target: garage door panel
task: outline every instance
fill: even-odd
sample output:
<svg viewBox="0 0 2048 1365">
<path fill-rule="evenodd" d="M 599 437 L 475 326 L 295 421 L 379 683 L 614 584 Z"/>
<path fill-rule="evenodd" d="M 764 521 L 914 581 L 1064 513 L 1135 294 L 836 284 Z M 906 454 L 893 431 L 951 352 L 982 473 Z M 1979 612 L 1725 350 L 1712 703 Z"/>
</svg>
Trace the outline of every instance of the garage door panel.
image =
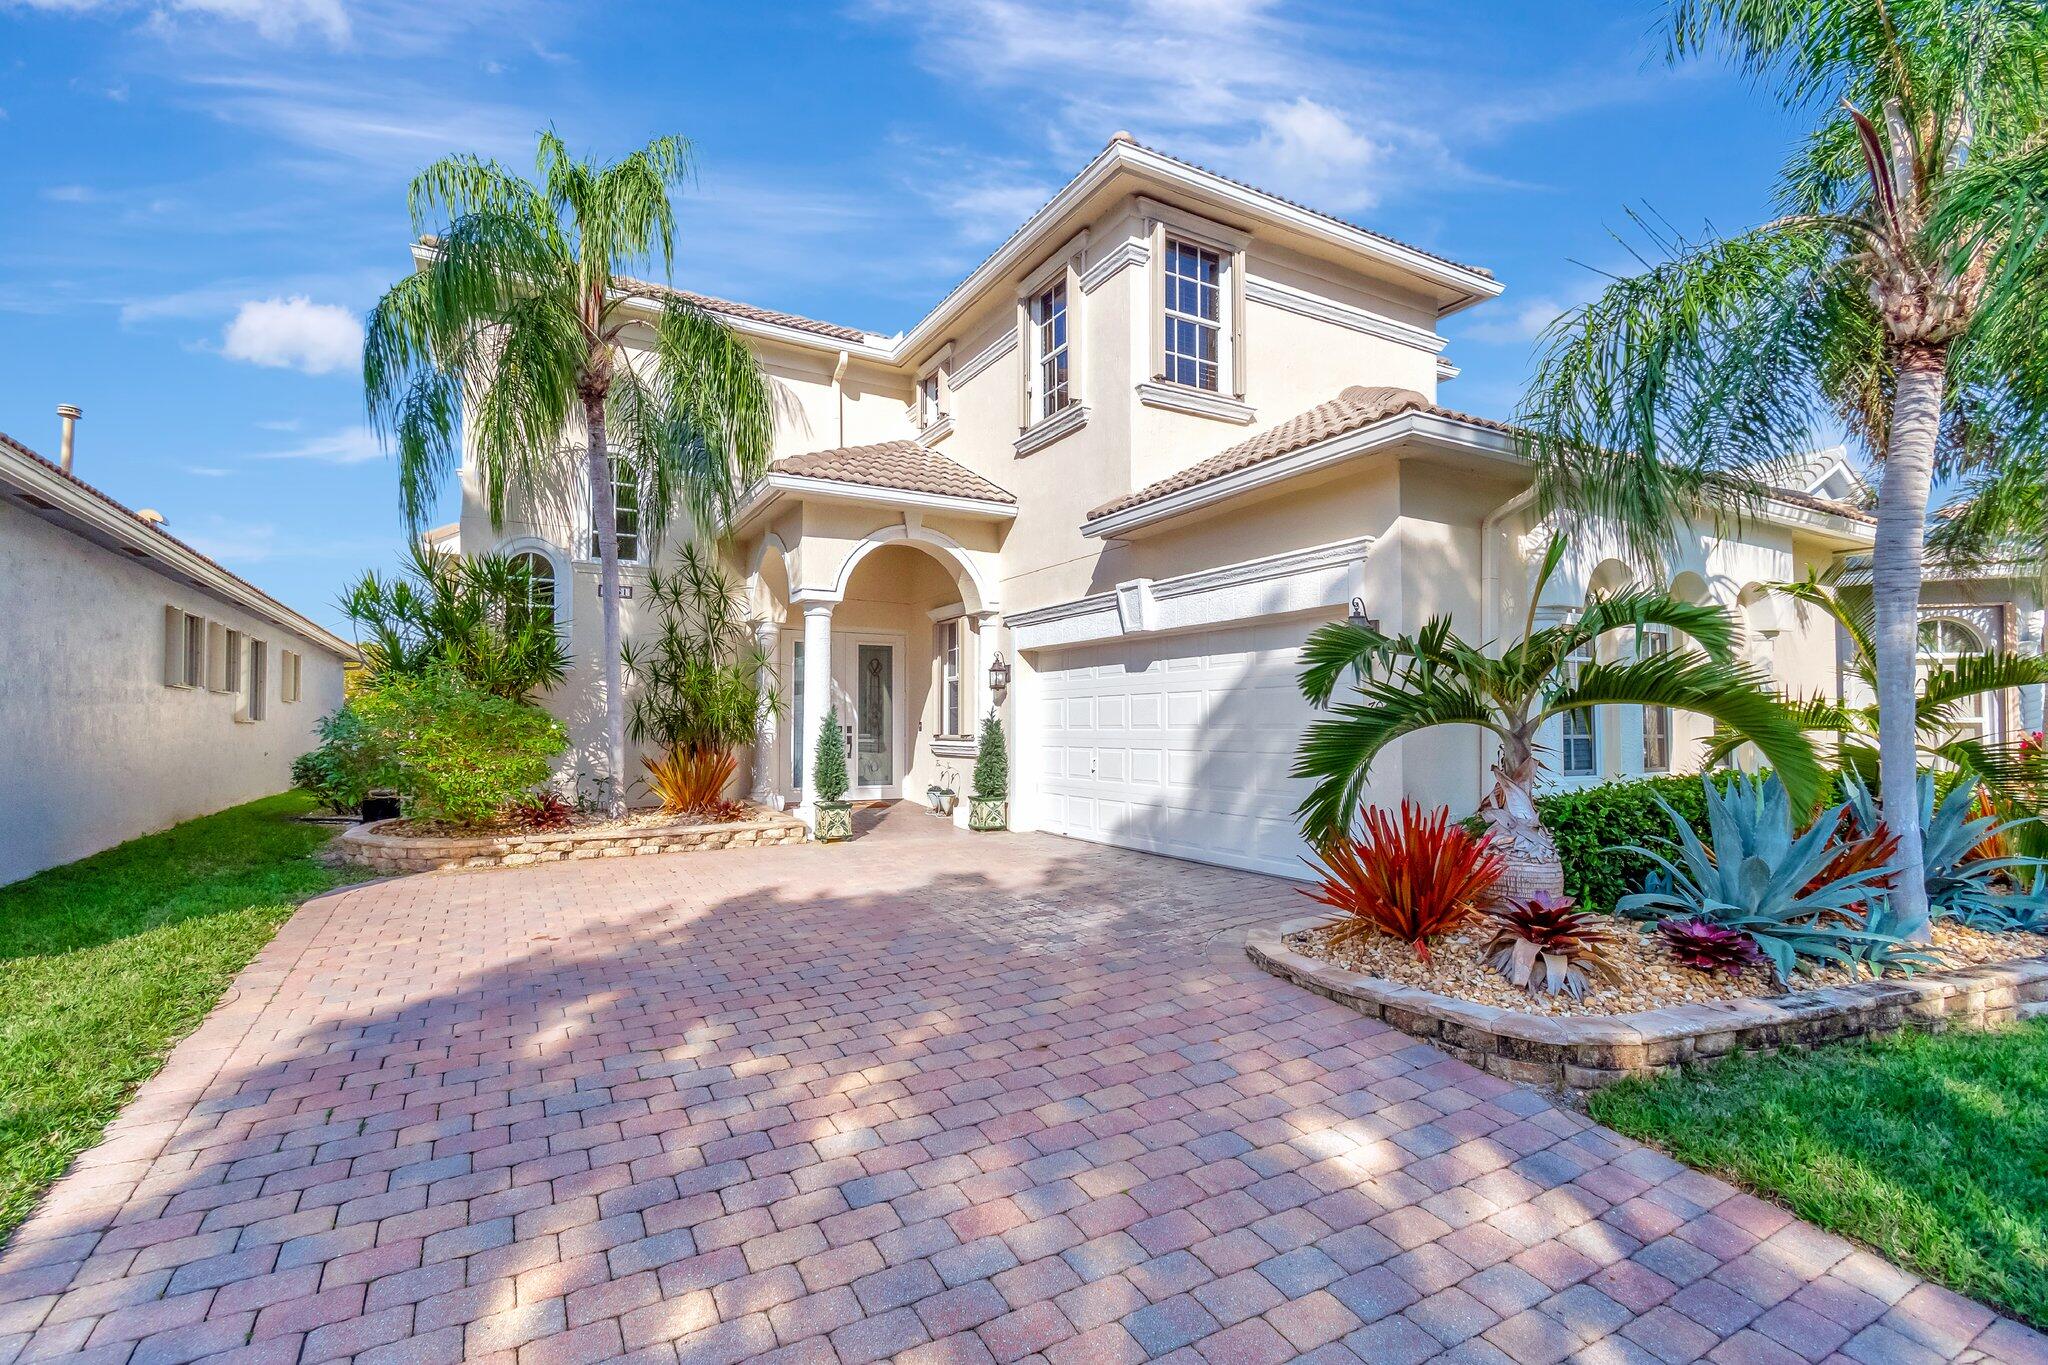
<svg viewBox="0 0 2048 1365">
<path fill-rule="evenodd" d="M 1296 618 L 1194 635 L 1094 646 L 1041 656 L 1036 669 L 1053 732 L 1042 737 L 1045 750 L 1059 755 L 1040 774 L 1040 824 L 1050 832 L 1296 877 L 1303 875 L 1294 812 L 1308 784 L 1288 776 L 1301 733 L 1314 714 L 1296 687 L 1299 646 L 1316 623 Z"/>
</svg>

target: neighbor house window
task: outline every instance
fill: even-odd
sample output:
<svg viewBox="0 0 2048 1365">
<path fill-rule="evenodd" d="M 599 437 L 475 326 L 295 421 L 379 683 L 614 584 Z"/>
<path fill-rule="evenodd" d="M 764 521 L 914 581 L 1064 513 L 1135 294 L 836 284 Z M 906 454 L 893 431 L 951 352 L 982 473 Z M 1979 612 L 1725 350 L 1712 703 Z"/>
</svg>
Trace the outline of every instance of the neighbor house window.
<svg viewBox="0 0 2048 1365">
<path fill-rule="evenodd" d="M 1031 303 L 1031 318 L 1034 332 L 1037 369 L 1037 418 L 1049 417 L 1067 408 L 1072 403 L 1069 364 L 1069 340 L 1066 281 L 1062 278 L 1036 295 Z"/>
<path fill-rule="evenodd" d="M 613 505 L 618 558 L 622 562 L 633 562 L 639 560 L 640 536 L 640 488 L 628 462 L 615 458 L 611 461 Z M 593 522 L 589 544 L 589 557 L 594 560 L 601 558 L 600 531 Z"/>
<path fill-rule="evenodd" d="M 249 640 L 246 645 L 246 665 L 239 695 L 236 720 L 252 722 L 263 720 L 267 711 L 267 645 L 261 640 Z"/>
<path fill-rule="evenodd" d="M 1561 714 L 1560 769 L 1566 776 L 1591 776 L 1597 773 L 1597 748 L 1595 738 L 1595 711 L 1591 708 L 1578 708 Z M 1592 645 L 1586 641 L 1566 657 L 1567 677 L 1575 681 L 1581 669 L 1593 661 Z"/>
<path fill-rule="evenodd" d="M 280 651 L 280 702 L 295 703 L 301 699 L 302 667 L 302 656 L 295 651 Z"/>
<path fill-rule="evenodd" d="M 1642 708 L 1643 769 L 1647 772 L 1667 772 L 1671 766 L 1672 709 L 1664 706 L 1646 706 Z M 1665 654 L 1670 651 L 1671 641 L 1668 633 L 1661 631 L 1646 631 L 1641 638 L 1641 652 L 1645 657 Z"/>
<path fill-rule="evenodd" d="M 528 621 L 541 620 L 551 623 L 555 620 L 556 579 L 553 564 L 546 556 L 533 551 L 526 551 L 514 555 L 511 562 L 515 570 L 524 570 L 523 578 L 514 591 L 514 600 L 509 604 L 508 615 L 515 628 Z M 628 558 L 623 532 L 619 552 L 622 560 Z"/>
<path fill-rule="evenodd" d="M 243 677 L 243 655 L 245 638 L 241 632 L 229 628 L 224 634 L 222 645 L 221 665 L 217 690 L 229 693 L 237 693 L 241 690 Z"/>
<path fill-rule="evenodd" d="M 164 656 L 166 685 L 181 688 L 199 688 L 205 683 L 206 641 L 206 623 L 204 619 L 172 606 L 166 606 L 164 619 L 165 625 Z"/>
<path fill-rule="evenodd" d="M 941 703 L 940 734 L 948 736 L 963 735 L 962 676 L 962 645 L 963 623 L 960 618 L 940 623 L 938 636 L 941 678 Z"/>
<path fill-rule="evenodd" d="M 1172 382 L 1209 391 L 1219 391 L 1222 320 L 1222 253 L 1169 237 L 1165 244 L 1164 279 L 1164 378 Z"/>
</svg>

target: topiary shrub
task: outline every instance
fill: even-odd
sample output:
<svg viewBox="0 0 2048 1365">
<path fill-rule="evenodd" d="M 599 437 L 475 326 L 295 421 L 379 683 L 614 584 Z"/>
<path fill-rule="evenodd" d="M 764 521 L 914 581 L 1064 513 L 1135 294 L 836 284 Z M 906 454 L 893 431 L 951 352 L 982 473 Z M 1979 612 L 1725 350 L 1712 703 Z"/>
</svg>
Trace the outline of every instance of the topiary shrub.
<svg viewBox="0 0 2048 1365">
<path fill-rule="evenodd" d="M 1562 861 L 1565 889 L 1582 907 L 1611 912 L 1618 898 L 1639 891 L 1654 865 L 1641 855 L 1624 851 L 1630 846 L 1656 847 L 1671 834 L 1671 822 L 1657 803 L 1660 798 L 1703 835 L 1707 832 L 1704 786 L 1696 776 L 1670 776 L 1617 781 L 1539 796 L 1535 803 L 1544 826 L 1550 831 Z M 1735 775 L 1725 771 L 1715 773 L 1715 785 L 1724 787 Z"/>
<path fill-rule="evenodd" d="M 982 725 L 972 783 L 972 797 L 979 799 L 1001 799 L 1007 795 L 1009 776 L 1005 735 L 996 711 L 991 710 Z"/>
<path fill-rule="evenodd" d="M 827 802 L 837 802 L 843 799 L 849 785 L 844 738 L 834 707 L 828 711 L 817 742 L 811 776 L 815 799 Z"/>
<path fill-rule="evenodd" d="M 392 676 L 351 702 L 368 742 L 386 758 L 390 784 L 398 789 L 412 818 L 466 829 L 491 824 L 506 807 L 549 779 L 553 759 L 568 747 L 567 735 L 560 723 L 536 705 L 491 694 L 450 671 L 437 668 L 417 676 Z"/>
</svg>

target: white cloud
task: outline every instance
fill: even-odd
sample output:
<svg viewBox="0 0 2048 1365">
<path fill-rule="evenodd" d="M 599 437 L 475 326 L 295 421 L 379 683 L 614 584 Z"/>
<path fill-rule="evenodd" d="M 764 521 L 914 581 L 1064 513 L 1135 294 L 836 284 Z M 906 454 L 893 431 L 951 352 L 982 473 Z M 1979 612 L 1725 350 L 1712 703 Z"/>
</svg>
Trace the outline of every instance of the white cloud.
<svg viewBox="0 0 2048 1365">
<path fill-rule="evenodd" d="M 258 453 L 253 458 L 268 460 L 301 460 L 343 465 L 366 463 L 383 457 L 384 449 L 375 434 L 365 427 L 344 429 L 307 440 L 297 446 Z"/>
<path fill-rule="evenodd" d="M 184 472 L 190 476 L 206 478 L 217 478 L 228 477 L 233 471 L 227 468 L 211 466 L 186 466 Z"/>
<path fill-rule="evenodd" d="M 350 15 L 342 0 L 162 0 L 148 12 L 147 24 L 160 30 L 172 27 L 185 17 L 247 26 L 270 42 L 289 42 L 309 31 L 337 44 L 348 41 L 351 33 Z M 138 0 L 0 0 L 0 4 L 58 13 L 121 15 L 139 10 Z"/>
<path fill-rule="evenodd" d="M 1517 308 L 1493 314 L 1483 321 L 1476 321 L 1463 328 L 1464 334 L 1472 339 L 1492 343 L 1506 343 L 1532 340 L 1554 321 L 1568 310 L 1568 306 L 1551 297 L 1540 296 L 1525 301 Z"/>
<path fill-rule="evenodd" d="M 181 538 L 201 553 L 223 564 L 231 565 L 260 563 L 273 557 L 278 550 L 278 529 L 274 524 L 234 522 L 215 513 L 206 517 L 200 528 L 182 530 Z"/>
<path fill-rule="evenodd" d="M 223 334 L 223 352 L 227 357 L 268 367 L 297 369 L 309 374 L 322 374 L 353 367 L 361 362 L 363 325 L 352 311 L 338 306 L 314 303 L 304 295 L 244 302 Z"/>
<path fill-rule="evenodd" d="M 98 198 L 98 194 L 90 187 L 78 184 L 63 184 L 44 188 L 41 192 L 41 198 L 51 202 L 74 204 L 83 204 L 93 202 Z"/>
</svg>

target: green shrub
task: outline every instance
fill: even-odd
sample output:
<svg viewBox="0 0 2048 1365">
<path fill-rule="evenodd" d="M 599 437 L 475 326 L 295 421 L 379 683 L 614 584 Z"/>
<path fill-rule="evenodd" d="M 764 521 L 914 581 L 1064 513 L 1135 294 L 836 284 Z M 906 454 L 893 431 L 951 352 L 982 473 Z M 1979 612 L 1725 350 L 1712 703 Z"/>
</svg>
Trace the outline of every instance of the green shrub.
<svg viewBox="0 0 2048 1365">
<path fill-rule="evenodd" d="M 1672 776 L 1617 781 L 1539 796 L 1535 802 L 1541 819 L 1555 842 L 1563 864 L 1565 890 L 1584 907 L 1610 912 L 1620 897 L 1639 891 L 1654 865 L 1640 855 L 1623 851 L 1629 845 L 1657 847 L 1671 835 L 1671 824 L 1656 802 L 1661 797 L 1699 832 L 1706 834 L 1704 786 L 1696 776 Z M 1724 771 L 1715 775 L 1716 784 L 1725 786 L 1733 775 Z"/>
<path fill-rule="evenodd" d="M 350 703 L 346 703 L 316 723 L 321 745 L 294 760 L 292 772 L 294 786 L 313 795 L 330 810 L 340 815 L 355 811 L 373 788 L 392 784 L 387 757 L 374 742 Z"/>
<path fill-rule="evenodd" d="M 995 711 L 991 710 L 983 723 L 978 746 L 978 754 L 972 778 L 972 797 L 985 800 L 1004 798 L 1008 792 L 1009 776 L 1006 743 L 1003 728 Z"/>
<path fill-rule="evenodd" d="M 829 710 L 819 736 L 813 762 L 812 783 L 817 800 L 835 802 L 843 799 L 848 788 L 845 744 L 835 707 Z"/>
<path fill-rule="evenodd" d="M 352 701 L 369 743 L 379 751 L 411 817 L 470 828 L 490 822 L 508 804 L 549 779 L 552 760 L 567 748 L 567 735 L 557 720 L 535 705 L 490 694 L 444 668 L 414 676 L 394 676 Z"/>
</svg>

